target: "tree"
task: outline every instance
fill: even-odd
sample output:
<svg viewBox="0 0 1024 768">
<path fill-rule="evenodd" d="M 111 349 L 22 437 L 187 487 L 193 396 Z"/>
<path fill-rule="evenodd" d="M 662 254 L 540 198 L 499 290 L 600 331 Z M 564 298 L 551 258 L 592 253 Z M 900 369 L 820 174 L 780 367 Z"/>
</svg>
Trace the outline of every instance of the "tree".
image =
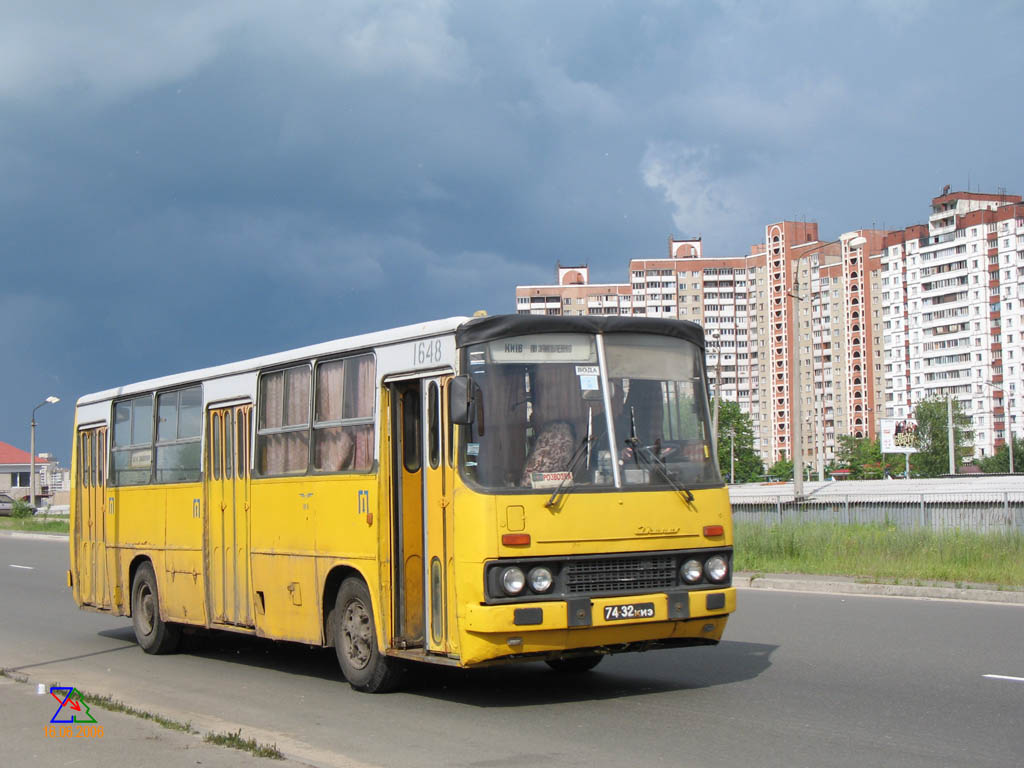
<svg viewBox="0 0 1024 768">
<path fill-rule="evenodd" d="M 902 458 L 896 459 L 887 456 L 884 463 L 879 441 L 866 438 L 857 438 L 850 435 L 840 435 L 837 439 L 836 459 L 840 466 L 850 470 L 850 479 L 881 479 L 888 474 L 896 474 L 903 471 L 904 467 Z"/>
<path fill-rule="evenodd" d="M 762 460 L 753 448 L 754 432 L 750 417 L 741 411 L 737 402 L 722 401 L 719 407 L 718 436 L 718 457 L 719 467 L 723 477 L 728 477 L 731 465 L 730 456 L 730 446 L 734 454 L 735 477 L 729 478 L 731 482 L 754 482 L 763 478 L 764 468 Z"/>
<path fill-rule="evenodd" d="M 919 402 L 915 409 L 915 418 L 917 422 L 918 453 L 911 455 L 910 460 L 912 471 L 919 476 L 932 477 L 949 474 L 947 402 L 942 398 L 931 398 Z M 973 452 L 973 434 L 970 417 L 961 410 L 957 399 L 953 399 L 953 407 L 955 468 L 960 466 L 964 458 Z"/>
<path fill-rule="evenodd" d="M 768 476 L 782 480 L 793 480 L 794 467 L 793 462 L 785 457 L 785 453 L 783 452 L 780 459 L 773 464 L 767 471 Z"/>
<path fill-rule="evenodd" d="M 1009 468 L 1009 449 L 1005 442 L 992 456 L 981 458 L 976 462 L 984 473 L 1006 473 Z M 1013 437 L 1014 467 L 1014 472 L 1024 472 L 1024 440 Z"/>
</svg>

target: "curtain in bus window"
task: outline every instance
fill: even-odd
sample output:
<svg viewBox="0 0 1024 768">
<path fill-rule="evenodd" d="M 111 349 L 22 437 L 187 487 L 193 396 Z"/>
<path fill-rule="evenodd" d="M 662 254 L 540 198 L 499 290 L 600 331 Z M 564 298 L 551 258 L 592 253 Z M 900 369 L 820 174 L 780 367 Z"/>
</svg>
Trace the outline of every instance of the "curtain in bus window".
<svg viewBox="0 0 1024 768">
<path fill-rule="evenodd" d="M 263 376 L 261 387 L 261 403 L 259 429 L 281 428 L 282 424 L 284 396 L 284 376 L 282 371 Z"/>
<path fill-rule="evenodd" d="M 342 409 L 341 405 L 343 390 L 345 360 L 323 363 L 318 367 L 317 378 L 316 413 L 315 422 L 335 421 L 342 419 Z"/>
<path fill-rule="evenodd" d="M 486 384 L 485 417 L 485 431 L 483 435 L 477 434 L 478 424 L 473 424 L 471 442 L 476 444 L 478 453 L 476 471 L 477 482 L 489 487 L 511 487 L 519 484 L 526 454 L 526 375 L 524 366 L 507 365 L 493 365 L 485 373 L 479 375 L 481 382 Z M 473 461 L 472 457 L 467 457 L 467 461 Z"/>
<path fill-rule="evenodd" d="M 373 412 L 374 370 L 374 362 L 371 356 L 364 356 L 347 361 L 349 380 L 346 387 L 345 408 L 344 418 L 372 418 Z"/>
<path fill-rule="evenodd" d="M 284 411 L 285 419 L 283 426 L 294 426 L 308 424 L 309 396 L 310 372 L 307 366 L 285 370 L 285 407 Z"/>
<path fill-rule="evenodd" d="M 370 355 L 356 357 L 318 365 L 316 407 L 314 418 L 314 467 L 319 471 L 365 471 L 372 467 L 372 437 L 374 362 Z M 362 424 L 353 421 L 370 422 Z"/>
<path fill-rule="evenodd" d="M 375 362 L 372 356 L 367 355 L 351 360 L 349 365 L 356 369 L 352 379 L 356 384 L 352 401 L 351 417 L 368 419 L 370 423 L 365 425 L 352 427 L 351 432 L 355 445 L 354 470 L 370 470 L 373 459 L 373 430 Z"/>
<path fill-rule="evenodd" d="M 533 411 L 531 421 L 537 430 L 543 429 L 547 424 L 555 422 L 567 422 L 578 432 L 580 426 L 586 424 L 588 403 L 583 400 L 579 381 L 573 365 L 561 364 L 542 364 L 534 367 L 531 373 Z M 593 402 L 599 405 L 600 399 Z"/>
<path fill-rule="evenodd" d="M 271 475 L 305 472 L 308 464 L 308 433 L 306 429 L 298 430 L 294 427 L 308 427 L 310 370 L 306 365 L 284 371 L 267 374 L 262 378 L 259 430 L 257 447 L 258 465 L 261 474 Z"/>
</svg>

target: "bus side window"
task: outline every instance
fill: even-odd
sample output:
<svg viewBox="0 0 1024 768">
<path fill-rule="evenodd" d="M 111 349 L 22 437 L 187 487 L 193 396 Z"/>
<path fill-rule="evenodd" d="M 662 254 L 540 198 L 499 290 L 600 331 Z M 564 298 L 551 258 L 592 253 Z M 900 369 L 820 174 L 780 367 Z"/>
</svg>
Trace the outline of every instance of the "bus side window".
<svg viewBox="0 0 1024 768">
<path fill-rule="evenodd" d="M 436 469 L 440 463 L 440 413 L 439 392 L 437 382 L 430 382 L 428 393 L 428 421 L 429 461 L 431 469 Z"/>
<path fill-rule="evenodd" d="M 87 432 L 81 432 L 80 437 L 79 462 L 79 475 L 82 487 L 90 487 L 90 468 L 91 454 Z"/>
<path fill-rule="evenodd" d="M 451 415 L 446 406 L 444 410 L 446 414 L 447 428 L 447 459 L 449 468 L 454 467 L 454 425 L 451 419 Z M 443 403 L 448 403 L 450 380 L 445 385 L 443 399 Z"/>
<path fill-rule="evenodd" d="M 232 464 L 234 448 L 233 433 L 233 422 L 232 411 L 229 410 L 224 413 L 224 430 L 223 434 L 224 444 L 224 478 L 229 480 L 232 476 Z"/>
<path fill-rule="evenodd" d="M 246 432 L 247 420 L 245 411 L 238 411 L 236 424 L 237 428 L 237 433 L 236 446 L 237 452 L 236 469 L 238 478 L 242 478 L 246 476 L 248 469 L 247 451 L 248 443 Z"/>
<path fill-rule="evenodd" d="M 106 484 L 106 469 L 107 465 L 106 436 L 105 432 L 99 431 L 97 435 L 98 449 L 96 454 L 97 468 L 97 484 L 103 488 Z"/>
<path fill-rule="evenodd" d="M 420 414 L 419 391 L 410 389 L 403 393 L 403 463 L 406 471 L 410 473 L 418 472 L 421 466 Z"/>
<path fill-rule="evenodd" d="M 212 417 L 211 433 L 212 433 L 211 447 L 212 463 L 212 470 L 214 479 L 220 479 L 221 453 L 221 437 L 220 414 L 215 412 Z"/>
</svg>

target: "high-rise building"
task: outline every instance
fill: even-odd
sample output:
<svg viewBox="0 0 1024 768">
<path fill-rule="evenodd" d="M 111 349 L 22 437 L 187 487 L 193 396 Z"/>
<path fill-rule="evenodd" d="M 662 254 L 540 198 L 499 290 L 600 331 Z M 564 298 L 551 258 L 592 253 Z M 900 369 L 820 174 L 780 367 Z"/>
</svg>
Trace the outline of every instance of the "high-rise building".
<svg viewBox="0 0 1024 768">
<path fill-rule="evenodd" d="M 720 258 L 705 257 L 700 239 L 670 239 L 667 258 L 630 260 L 628 284 L 590 285 L 587 267 L 558 267 L 558 285 L 516 287 L 517 312 L 540 314 L 622 314 L 689 319 L 702 325 L 706 331 L 708 372 L 712 391 L 737 404 L 752 417 L 756 449 L 768 463 L 792 454 L 792 423 L 798 411 L 804 424 L 802 446 L 806 463 L 821 468 L 834 457 L 837 435 L 874 436 L 882 402 L 879 294 L 880 253 L 885 232 L 858 229 L 831 243 L 820 243 L 816 223 L 783 221 L 766 226 L 764 242 L 754 245 L 747 256 Z M 791 292 L 799 295 L 797 317 L 793 316 Z M 802 364 L 798 383 L 793 359 L 799 353 Z M 793 407 L 798 395 L 801 408 Z"/>
<path fill-rule="evenodd" d="M 710 386 L 752 417 L 756 449 L 767 463 L 793 455 L 793 422 L 800 417 L 804 464 L 820 471 L 834 457 L 840 435 L 876 438 L 881 417 L 911 417 L 917 403 L 928 398 L 955 398 L 972 420 L 976 456 L 992 455 L 1012 431 L 1024 437 L 1024 205 L 1019 195 L 953 192 L 948 187 L 932 201 L 928 223 L 893 231 L 861 229 L 844 233 L 832 242 L 820 242 L 815 222 L 780 221 L 765 226 L 763 241 L 752 246 L 749 255 L 723 258 L 705 256 L 701 239 L 669 239 L 667 258 L 630 260 L 628 284 L 590 284 L 588 267 L 558 267 L 558 285 L 516 287 L 517 311 L 524 313 L 571 314 L 624 314 L 689 319 L 705 327 Z"/>
<path fill-rule="evenodd" d="M 896 418 L 911 415 L 916 404 L 926 398 L 954 398 L 971 418 L 976 456 L 991 455 L 1008 438 L 1008 429 L 1020 436 L 1024 413 L 1021 388 L 1024 381 L 1024 284 L 1024 209 L 1020 196 L 1001 193 L 951 192 L 948 186 L 932 202 L 928 224 L 912 226 L 889 234 L 884 243 L 882 283 L 885 359 L 885 413 Z"/>
</svg>

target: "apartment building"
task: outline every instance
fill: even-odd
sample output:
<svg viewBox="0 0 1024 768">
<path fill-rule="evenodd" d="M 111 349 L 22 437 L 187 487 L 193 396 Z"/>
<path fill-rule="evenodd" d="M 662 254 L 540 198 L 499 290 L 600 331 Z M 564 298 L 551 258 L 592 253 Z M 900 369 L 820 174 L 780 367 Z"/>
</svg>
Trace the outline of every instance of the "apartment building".
<svg viewBox="0 0 1024 768">
<path fill-rule="evenodd" d="M 633 296 L 629 284 L 590 284 L 589 279 L 589 267 L 585 265 L 564 267 L 559 263 L 556 268 L 558 282 L 554 285 L 530 286 L 516 286 L 516 305 L 518 314 L 577 315 L 616 315 L 631 314 Z"/>
<path fill-rule="evenodd" d="M 1010 430 L 1019 436 L 1024 432 L 1024 402 L 1021 398 L 1024 379 L 1024 241 L 1024 207 L 1019 196 L 1002 193 L 952 192 L 947 186 L 941 195 L 932 199 L 928 224 L 911 226 L 886 236 L 882 258 L 883 333 L 886 416 L 908 416 L 922 399 L 953 397 L 972 420 L 976 456 L 990 455 L 1004 443 Z"/>
<path fill-rule="evenodd" d="M 628 284 L 590 285 L 587 267 L 558 267 L 558 285 L 516 287 L 517 312 L 540 314 L 625 314 L 686 319 L 701 324 L 706 329 L 708 373 L 712 388 L 752 417 L 755 448 L 767 463 L 792 454 L 793 420 L 798 412 L 803 424 L 802 450 L 806 463 L 821 469 L 834 457 L 837 435 L 875 436 L 882 403 L 881 315 L 879 301 L 883 231 L 863 230 L 847 233 L 832 243 L 819 242 L 817 223 L 784 221 L 766 226 L 764 241 L 753 246 L 746 257 L 706 258 L 700 239 L 670 239 L 667 258 L 630 260 Z M 797 315 L 793 315 L 791 292 L 799 295 Z M 797 382 L 796 355 L 801 363 Z"/>
</svg>

